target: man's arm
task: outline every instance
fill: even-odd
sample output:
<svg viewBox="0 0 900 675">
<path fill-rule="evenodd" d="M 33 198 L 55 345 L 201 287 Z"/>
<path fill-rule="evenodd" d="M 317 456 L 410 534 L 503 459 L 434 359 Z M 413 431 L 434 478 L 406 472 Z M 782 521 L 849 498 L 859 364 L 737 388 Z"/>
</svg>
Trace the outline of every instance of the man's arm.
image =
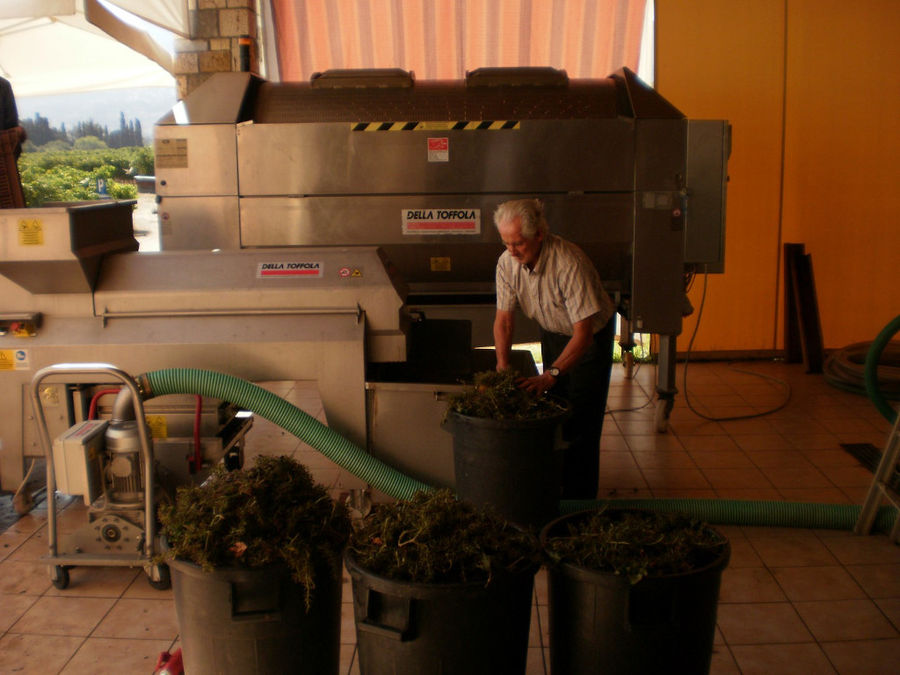
<svg viewBox="0 0 900 675">
<path fill-rule="evenodd" d="M 545 369 L 551 366 L 558 367 L 561 373 L 565 373 L 571 370 L 590 347 L 593 341 L 592 320 L 592 316 L 585 319 L 574 324 L 573 329 L 573 335 L 566 345 L 559 357 L 551 364 L 546 365 Z"/>
<path fill-rule="evenodd" d="M 497 361 L 496 370 L 501 371 L 510 367 L 510 357 L 515 316 L 514 311 L 503 310 L 497 309 L 493 327 L 494 341 Z"/>
</svg>

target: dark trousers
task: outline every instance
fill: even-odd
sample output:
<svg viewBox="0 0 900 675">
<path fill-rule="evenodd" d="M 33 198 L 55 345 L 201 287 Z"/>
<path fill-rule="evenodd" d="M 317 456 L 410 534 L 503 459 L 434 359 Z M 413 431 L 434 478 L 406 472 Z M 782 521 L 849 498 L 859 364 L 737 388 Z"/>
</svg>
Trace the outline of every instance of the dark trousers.
<svg viewBox="0 0 900 675">
<path fill-rule="evenodd" d="M 551 393 L 568 400 L 573 412 L 563 425 L 562 434 L 567 447 L 564 456 L 562 498 L 567 499 L 595 499 L 597 495 L 599 467 L 599 446 L 607 400 L 613 355 L 613 344 L 615 333 L 615 314 L 605 326 L 594 335 L 593 343 L 572 370 L 560 376 Z M 545 369 L 549 368 L 565 347 L 571 337 L 544 331 L 541 338 L 543 364 Z"/>
</svg>

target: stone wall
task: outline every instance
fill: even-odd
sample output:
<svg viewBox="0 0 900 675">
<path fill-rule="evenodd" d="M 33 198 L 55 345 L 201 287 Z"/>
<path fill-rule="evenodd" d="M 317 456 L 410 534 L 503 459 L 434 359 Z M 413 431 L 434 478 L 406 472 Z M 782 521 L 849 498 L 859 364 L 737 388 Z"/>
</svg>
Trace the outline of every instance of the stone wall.
<svg viewBox="0 0 900 675">
<path fill-rule="evenodd" d="M 215 72 L 232 72 L 242 70 L 241 57 L 241 44 L 249 49 L 249 71 L 259 72 L 257 18 L 254 0 L 189 0 L 189 6 L 193 39 L 180 39 L 175 42 L 175 73 L 179 99 L 183 99 Z"/>
</svg>

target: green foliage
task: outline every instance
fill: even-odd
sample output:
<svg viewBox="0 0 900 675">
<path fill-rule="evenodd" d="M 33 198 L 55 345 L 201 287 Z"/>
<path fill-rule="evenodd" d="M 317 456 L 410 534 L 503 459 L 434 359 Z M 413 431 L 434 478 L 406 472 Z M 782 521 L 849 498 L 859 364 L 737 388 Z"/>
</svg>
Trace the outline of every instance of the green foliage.
<svg viewBox="0 0 900 675">
<path fill-rule="evenodd" d="M 33 119 L 20 119 L 20 124 L 25 128 L 30 142 L 37 146 L 43 146 L 46 144 L 57 141 L 63 143 L 66 148 L 71 145 L 64 129 L 61 130 L 51 127 L 48 119 L 36 113 Z"/>
<path fill-rule="evenodd" d="M 152 146 L 133 146 L 135 147 L 124 148 L 119 151 L 124 151 L 128 153 L 131 160 L 131 164 L 130 168 L 134 171 L 132 175 L 154 175 L 155 171 L 155 159 Z"/>
<path fill-rule="evenodd" d="M 44 152 L 54 152 L 67 151 L 71 149 L 72 145 L 69 141 L 59 139 L 51 141 L 39 147 L 35 145 L 29 136 L 29 138 L 23 146 L 23 153 Z"/>
<path fill-rule="evenodd" d="M 106 179 L 109 196 L 114 199 L 134 199 L 137 195 L 137 186 L 122 181 L 131 180 L 134 175 L 153 175 L 153 150 L 148 147 L 130 147 L 116 149 L 51 151 L 24 153 L 19 157 L 19 167 L 27 205 L 34 207 L 39 206 L 47 202 L 63 202 L 92 200 L 101 197 L 96 191 L 98 177 Z"/>
<path fill-rule="evenodd" d="M 554 565 L 563 562 L 595 570 L 610 572 L 625 577 L 633 584 L 648 576 L 659 576 L 682 573 L 701 568 L 713 562 L 726 550 L 727 541 L 712 528 L 683 514 L 609 508 L 604 508 L 595 512 L 574 517 L 565 523 L 565 532 L 554 533 L 545 542 L 545 552 Z"/>
<path fill-rule="evenodd" d="M 539 547 L 536 538 L 499 518 L 489 511 L 477 509 L 469 503 L 458 501 L 449 489 L 429 493 L 417 492 L 411 500 L 380 504 L 354 528 L 348 548 L 351 557 L 363 568 L 379 576 L 401 581 L 436 583 L 484 582 L 486 586 L 496 574 L 523 572 L 536 569 L 540 562 Z"/>
<path fill-rule="evenodd" d="M 341 554 L 350 532 L 350 519 L 345 505 L 332 501 L 325 489 L 314 482 L 308 470 L 292 458 L 260 456 L 252 469 L 228 472 L 220 464 L 201 486 L 179 487 L 174 505 L 160 505 L 159 516 L 170 549 L 169 556 L 193 562 L 208 570 L 221 567 L 257 568 L 282 564 L 289 568 L 295 581 L 305 588 L 308 604 L 315 585 L 316 571 L 325 567 L 336 574 L 341 566 Z"/>
<path fill-rule="evenodd" d="M 474 374 L 474 387 L 451 397 L 448 404 L 448 410 L 467 416 L 503 420 L 513 420 L 540 419 L 561 414 L 568 409 L 561 400 L 551 396 L 542 396 L 518 387 L 517 382 L 521 375 L 509 369 L 504 371 L 486 371 Z"/>
<path fill-rule="evenodd" d="M 635 363 L 652 363 L 656 361 L 656 355 L 652 353 L 650 348 L 651 342 L 651 335 L 644 333 L 634 333 L 636 341 L 631 351 Z M 623 353 L 619 341 L 615 341 L 613 348 L 613 359 L 616 363 L 623 361 Z"/>
<path fill-rule="evenodd" d="M 75 150 L 96 150 L 107 149 L 108 145 L 102 140 L 96 136 L 83 136 L 75 139 L 73 146 Z"/>
</svg>

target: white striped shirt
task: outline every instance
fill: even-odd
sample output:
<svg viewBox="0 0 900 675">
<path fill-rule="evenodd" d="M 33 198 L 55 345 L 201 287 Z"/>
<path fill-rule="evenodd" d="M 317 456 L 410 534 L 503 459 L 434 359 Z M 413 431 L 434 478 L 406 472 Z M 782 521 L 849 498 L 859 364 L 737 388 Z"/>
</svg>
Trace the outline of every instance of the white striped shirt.
<svg viewBox="0 0 900 675">
<path fill-rule="evenodd" d="M 587 255 L 577 245 L 549 233 L 544 238 L 539 256 L 533 269 L 519 262 L 505 250 L 499 258 L 496 269 L 497 309 L 511 312 L 520 306 L 525 315 L 537 321 L 545 331 L 572 336 L 574 324 L 591 316 L 594 334 L 604 327 L 615 311 L 614 304 L 603 288 L 599 275 Z"/>
</svg>

